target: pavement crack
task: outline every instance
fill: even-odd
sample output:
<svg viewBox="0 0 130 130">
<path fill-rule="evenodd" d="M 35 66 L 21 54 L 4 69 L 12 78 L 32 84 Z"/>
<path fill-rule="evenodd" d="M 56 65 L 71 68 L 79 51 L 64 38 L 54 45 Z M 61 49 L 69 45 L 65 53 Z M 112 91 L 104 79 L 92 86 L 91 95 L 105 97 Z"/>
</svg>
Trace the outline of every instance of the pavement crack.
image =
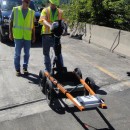
<svg viewBox="0 0 130 130">
<path fill-rule="evenodd" d="M 32 104 L 38 102 L 40 102 L 46 100 L 46 98 L 43 98 L 39 99 L 31 101 L 27 101 L 20 104 L 15 104 L 4 107 L 2 107 L 1 106 L 0 111 L 2 111 L 14 108 L 26 105 Z"/>
</svg>

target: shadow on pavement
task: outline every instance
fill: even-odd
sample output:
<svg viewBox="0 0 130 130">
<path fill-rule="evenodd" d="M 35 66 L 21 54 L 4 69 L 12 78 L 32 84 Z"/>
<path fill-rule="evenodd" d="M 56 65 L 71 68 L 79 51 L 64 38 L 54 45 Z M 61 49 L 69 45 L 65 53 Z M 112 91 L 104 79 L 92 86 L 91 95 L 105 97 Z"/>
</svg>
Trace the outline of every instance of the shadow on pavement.
<svg viewBox="0 0 130 130">
<path fill-rule="evenodd" d="M 127 73 L 127 76 L 130 76 L 130 71 L 125 73 Z"/>
<path fill-rule="evenodd" d="M 94 87 L 95 89 L 95 93 L 98 94 L 103 95 L 107 95 L 107 92 L 103 91 L 105 90 L 100 90 L 100 87 L 96 85 Z"/>
<path fill-rule="evenodd" d="M 88 129 L 92 128 L 96 130 L 115 130 L 113 127 L 106 118 L 101 112 L 98 108 L 90 108 L 86 110 L 83 111 L 85 111 L 96 110 L 101 117 L 107 125 L 108 127 L 109 128 L 104 128 L 98 129 L 82 121 L 75 113 L 76 112 L 81 112 L 76 108 L 78 107 L 73 106 L 75 107 L 68 107 L 68 105 L 61 99 L 60 99 L 56 101 L 51 107 L 52 110 L 59 114 L 65 114 L 65 112 L 71 113 L 72 115 L 82 127 L 84 130 L 90 130 Z M 62 103 L 64 106 L 64 107 L 60 104 Z"/>
<path fill-rule="evenodd" d="M 108 95 L 106 94 L 108 93 L 103 90 L 97 90 L 96 94 L 104 95 Z"/>
<path fill-rule="evenodd" d="M 59 100 L 57 98 L 52 105 L 50 107 L 52 110 L 59 114 L 65 114 L 65 108 L 63 108 Z"/>
<path fill-rule="evenodd" d="M 109 129 L 108 130 L 115 130 L 113 127 L 106 118 L 98 108 L 96 108 L 96 110 L 102 118 L 106 124 L 107 124 Z M 106 130 L 108 129 L 97 129 L 100 130 Z"/>
<path fill-rule="evenodd" d="M 38 78 L 39 76 L 35 74 L 31 73 L 29 73 L 28 76 L 27 76 L 23 74 L 21 74 L 21 77 L 25 78 L 29 80 L 29 83 L 36 84 L 40 84 L 38 82 Z"/>
</svg>

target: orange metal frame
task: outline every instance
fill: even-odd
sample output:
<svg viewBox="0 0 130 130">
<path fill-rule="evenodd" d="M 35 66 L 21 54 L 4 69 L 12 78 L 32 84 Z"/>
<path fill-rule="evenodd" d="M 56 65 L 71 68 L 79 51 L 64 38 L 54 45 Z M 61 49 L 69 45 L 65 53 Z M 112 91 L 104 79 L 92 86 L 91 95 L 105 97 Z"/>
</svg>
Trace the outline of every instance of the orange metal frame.
<svg viewBox="0 0 130 130">
<path fill-rule="evenodd" d="M 66 97 L 70 99 L 79 110 L 81 111 L 85 109 L 85 107 L 80 104 L 69 92 L 65 89 L 64 88 L 59 82 L 58 84 L 58 81 L 51 76 L 48 72 L 46 72 L 44 73 L 46 77 L 48 77 L 51 82 L 55 85 L 56 85 L 56 86 L 62 93 L 66 95 Z M 74 73 L 77 77 L 81 83 L 85 88 L 91 95 L 95 95 L 95 94 L 91 88 L 86 84 L 86 82 L 75 73 Z M 101 102 L 100 107 L 103 108 L 107 108 L 107 107 L 103 100 L 101 100 Z"/>
</svg>

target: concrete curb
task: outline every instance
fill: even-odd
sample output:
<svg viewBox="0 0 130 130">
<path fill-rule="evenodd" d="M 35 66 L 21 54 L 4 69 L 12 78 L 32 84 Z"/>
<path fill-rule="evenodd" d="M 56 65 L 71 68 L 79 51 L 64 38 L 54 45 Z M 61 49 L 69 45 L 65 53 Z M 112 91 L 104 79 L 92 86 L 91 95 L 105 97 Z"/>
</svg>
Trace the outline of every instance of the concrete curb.
<svg viewBox="0 0 130 130">
<path fill-rule="evenodd" d="M 106 27 L 102 26 L 94 25 L 87 24 L 86 27 L 86 33 L 84 34 L 87 34 L 83 36 L 83 40 L 87 41 L 89 43 L 93 43 L 106 48 L 110 50 L 112 52 L 120 53 L 120 54 L 130 57 L 130 32 L 116 29 Z M 81 30 L 80 32 L 77 31 L 76 33 L 80 33 L 82 34 Z"/>
</svg>

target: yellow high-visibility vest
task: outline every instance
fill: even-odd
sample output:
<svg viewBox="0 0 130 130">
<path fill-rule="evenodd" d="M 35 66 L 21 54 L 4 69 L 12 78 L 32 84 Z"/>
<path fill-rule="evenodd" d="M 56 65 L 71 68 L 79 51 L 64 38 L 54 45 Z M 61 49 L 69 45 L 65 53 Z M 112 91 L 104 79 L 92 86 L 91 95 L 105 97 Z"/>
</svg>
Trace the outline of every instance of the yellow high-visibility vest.
<svg viewBox="0 0 130 130">
<path fill-rule="evenodd" d="M 25 18 L 23 17 L 22 10 L 21 6 L 17 6 L 19 7 L 14 7 L 13 10 L 14 14 L 13 23 L 13 36 L 15 39 L 19 39 L 30 40 L 32 39 L 32 31 L 34 24 L 34 14 L 35 12 L 29 8 L 28 7 L 28 11 L 27 14 Z"/>
<path fill-rule="evenodd" d="M 40 22 L 43 26 L 42 27 L 41 34 L 50 34 L 51 32 L 50 33 L 50 28 L 47 26 L 43 24 L 43 20 L 46 19 L 50 24 L 57 20 L 62 20 L 63 18 L 63 14 L 62 16 L 63 12 L 61 9 L 57 8 L 56 7 L 56 11 L 53 18 L 52 13 L 52 12 L 50 7 L 47 7 L 46 9 L 45 7 L 41 13 L 41 16 L 39 20 L 39 24 Z"/>
</svg>

